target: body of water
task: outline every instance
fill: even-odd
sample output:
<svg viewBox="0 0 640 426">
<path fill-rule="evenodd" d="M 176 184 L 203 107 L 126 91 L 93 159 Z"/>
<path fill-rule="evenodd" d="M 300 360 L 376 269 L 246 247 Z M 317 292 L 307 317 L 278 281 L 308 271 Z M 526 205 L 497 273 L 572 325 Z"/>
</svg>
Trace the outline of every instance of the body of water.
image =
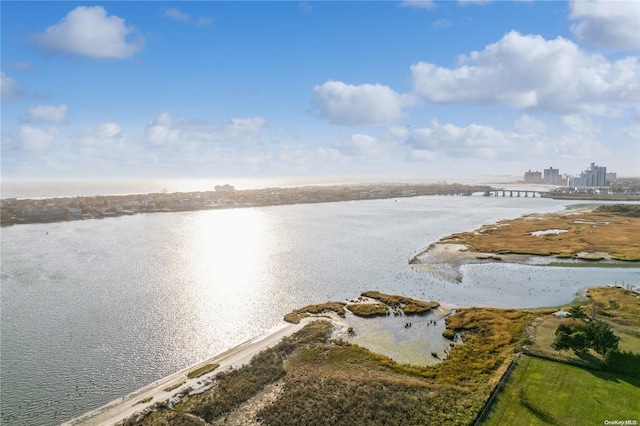
<svg viewBox="0 0 640 426">
<path fill-rule="evenodd" d="M 363 290 L 374 290 L 466 306 L 533 307 L 569 303 L 582 288 L 617 282 L 640 283 L 640 269 L 554 268 L 510 264 L 472 265 L 462 267 L 462 282 L 451 282 L 407 264 L 410 258 L 444 236 L 522 214 L 563 210 L 570 202 L 536 198 L 434 196 L 426 197 L 160 214 L 145 214 L 108 219 L 12 226 L 1 229 L 1 363 L 1 423 L 8 425 L 57 424 L 105 404 L 162 377 L 236 345 L 281 324 L 283 314 L 305 305 L 357 297 Z"/>
</svg>

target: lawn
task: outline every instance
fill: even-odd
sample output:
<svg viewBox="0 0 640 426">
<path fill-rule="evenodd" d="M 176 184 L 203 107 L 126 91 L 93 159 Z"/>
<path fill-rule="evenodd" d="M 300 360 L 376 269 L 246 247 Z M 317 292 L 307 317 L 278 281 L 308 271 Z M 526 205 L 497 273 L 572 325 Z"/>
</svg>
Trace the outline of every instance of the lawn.
<svg viewBox="0 0 640 426">
<path fill-rule="evenodd" d="M 603 425 L 605 420 L 634 420 L 640 423 L 640 380 L 613 374 L 580 368 L 562 363 L 523 355 L 508 382 L 499 395 L 484 425 L 554 425 Z"/>
</svg>

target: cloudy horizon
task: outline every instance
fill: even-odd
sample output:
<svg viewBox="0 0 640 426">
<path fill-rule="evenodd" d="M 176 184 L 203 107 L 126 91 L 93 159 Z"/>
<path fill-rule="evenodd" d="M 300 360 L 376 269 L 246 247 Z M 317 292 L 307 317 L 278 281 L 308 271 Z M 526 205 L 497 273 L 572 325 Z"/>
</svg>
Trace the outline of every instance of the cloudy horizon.
<svg viewBox="0 0 640 426">
<path fill-rule="evenodd" d="M 222 178 L 324 180 L 444 179 L 496 175 L 522 176 L 525 171 L 559 167 L 561 173 L 577 174 L 594 162 L 621 176 L 640 176 L 640 1 L 513 2 L 431 1 L 379 2 L 152 2 L 96 2 L 88 6 L 72 2 L 2 2 L 2 179 L 93 178 Z"/>
</svg>

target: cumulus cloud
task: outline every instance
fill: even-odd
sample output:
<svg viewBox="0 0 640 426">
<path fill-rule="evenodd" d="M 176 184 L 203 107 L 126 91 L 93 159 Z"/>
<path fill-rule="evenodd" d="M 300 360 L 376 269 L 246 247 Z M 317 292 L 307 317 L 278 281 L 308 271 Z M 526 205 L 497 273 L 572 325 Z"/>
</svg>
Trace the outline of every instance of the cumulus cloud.
<svg viewBox="0 0 640 426">
<path fill-rule="evenodd" d="M 547 128 L 545 123 L 530 116 L 526 114 L 524 114 L 517 119 L 514 126 L 519 131 L 525 133 L 543 133 Z"/>
<path fill-rule="evenodd" d="M 18 138 L 24 148 L 29 151 L 41 151 L 47 149 L 58 133 L 58 130 L 54 128 L 44 129 L 36 128 L 28 126 L 23 126 L 19 132 Z"/>
<path fill-rule="evenodd" d="M 466 127 L 459 127 L 452 124 L 441 125 L 434 119 L 430 128 L 424 128 L 413 131 L 407 142 L 411 148 L 422 151 L 435 152 L 451 157 L 467 157 L 489 159 L 495 159 L 516 152 L 518 148 L 515 134 L 497 130 L 488 126 L 472 124 Z"/>
<path fill-rule="evenodd" d="M 34 43 L 44 50 L 82 55 L 99 59 L 122 59 L 131 57 L 144 48 L 144 40 L 134 27 L 125 25 L 125 20 L 114 15 L 107 16 L 107 11 L 101 6 L 78 6 L 70 12 L 56 24 L 49 27 L 41 34 L 36 34 L 33 38 Z"/>
<path fill-rule="evenodd" d="M 24 88 L 14 79 L 4 74 L 4 72 L 0 72 L 0 97 L 2 102 L 7 102 L 19 99 L 23 97 L 25 93 Z"/>
<path fill-rule="evenodd" d="M 334 147 L 339 151 L 341 155 L 349 157 L 356 157 L 366 159 L 380 159 L 385 157 L 388 152 L 388 148 L 383 142 L 372 136 L 364 134 L 354 134 L 343 137 Z"/>
<path fill-rule="evenodd" d="M 170 113 L 165 112 L 160 114 L 148 124 L 145 134 L 145 141 L 157 145 L 189 146 L 193 147 L 199 144 L 223 143 L 227 142 L 236 143 L 250 143 L 256 140 L 260 131 L 266 125 L 266 120 L 260 117 L 246 118 L 232 118 L 220 124 L 204 120 L 172 117 Z"/>
<path fill-rule="evenodd" d="M 113 146 L 118 143 L 124 141 L 125 134 L 118 124 L 110 122 L 100 124 L 94 128 L 88 129 L 82 137 L 78 138 L 79 144 L 84 147 L 90 147 L 94 148 L 109 147 Z"/>
<path fill-rule="evenodd" d="M 567 129 L 571 132 L 575 134 L 594 135 L 601 132 L 599 128 L 589 117 L 578 115 L 570 115 L 562 117 L 561 121 Z"/>
<path fill-rule="evenodd" d="M 48 123 L 61 124 L 67 122 L 67 115 L 68 109 L 67 105 L 63 104 L 61 105 L 44 105 L 30 106 L 27 110 L 26 120 L 29 122 L 38 123 Z"/>
<path fill-rule="evenodd" d="M 600 114 L 610 114 L 617 109 L 630 107 L 640 101 L 640 68 L 637 57 L 629 57 L 613 62 L 599 55 L 586 53 L 571 41 L 559 37 L 553 40 L 546 40 L 540 36 L 521 34 L 513 30 L 496 43 L 488 46 L 483 50 L 459 57 L 459 65 L 454 68 L 443 68 L 427 62 L 421 62 L 411 66 L 414 91 L 434 103 L 489 105 L 503 105 L 515 108 L 547 111 L 561 115 L 577 113 Z"/>
<path fill-rule="evenodd" d="M 571 26 L 571 30 L 578 40 L 593 45 L 615 50 L 640 51 L 640 1 L 623 1 L 581 0 L 571 2 L 570 18 L 579 22 Z"/>
<path fill-rule="evenodd" d="M 387 86 L 378 84 L 351 85 L 338 81 L 328 81 L 323 84 L 314 86 L 315 102 L 323 117 L 332 123 L 343 125 L 382 125 L 391 123 L 401 118 L 403 107 L 413 104 L 414 100 L 411 96 L 399 94 Z"/>
<path fill-rule="evenodd" d="M 588 160 L 594 158 L 607 158 L 609 152 L 598 139 L 600 131 L 588 118 L 578 116 L 564 117 L 560 120 L 564 125 L 564 131 L 552 134 L 544 124 L 533 118 L 525 115 L 516 120 L 514 126 L 515 130 L 500 130 L 487 125 L 471 124 L 465 127 L 449 124 L 441 125 L 434 119 L 429 127 L 421 128 L 412 131 L 404 143 L 409 148 L 408 159 L 415 161 L 438 161 L 448 159 L 462 160 L 467 159 L 493 161 L 509 161 L 526 157 L 531 160 L 546 161 L 550 158 Z"/>
</svg>

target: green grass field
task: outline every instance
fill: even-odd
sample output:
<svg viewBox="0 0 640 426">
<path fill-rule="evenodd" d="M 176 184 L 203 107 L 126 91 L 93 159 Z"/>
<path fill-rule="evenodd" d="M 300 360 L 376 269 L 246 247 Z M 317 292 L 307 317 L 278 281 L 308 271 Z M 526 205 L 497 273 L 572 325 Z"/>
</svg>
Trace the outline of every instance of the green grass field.
<svg viewBox="0 0 640 426">
<path fill-rule="evenodd" d="M 518 365 L 499 395 L 484 425 L 603 425 L 605 420 L 634 420 L 640 423 L 640 379 L 636 379 L 577 367 L 558 362 L 541 359 L 524 355 L 520 359 Z"/>
</svg>

